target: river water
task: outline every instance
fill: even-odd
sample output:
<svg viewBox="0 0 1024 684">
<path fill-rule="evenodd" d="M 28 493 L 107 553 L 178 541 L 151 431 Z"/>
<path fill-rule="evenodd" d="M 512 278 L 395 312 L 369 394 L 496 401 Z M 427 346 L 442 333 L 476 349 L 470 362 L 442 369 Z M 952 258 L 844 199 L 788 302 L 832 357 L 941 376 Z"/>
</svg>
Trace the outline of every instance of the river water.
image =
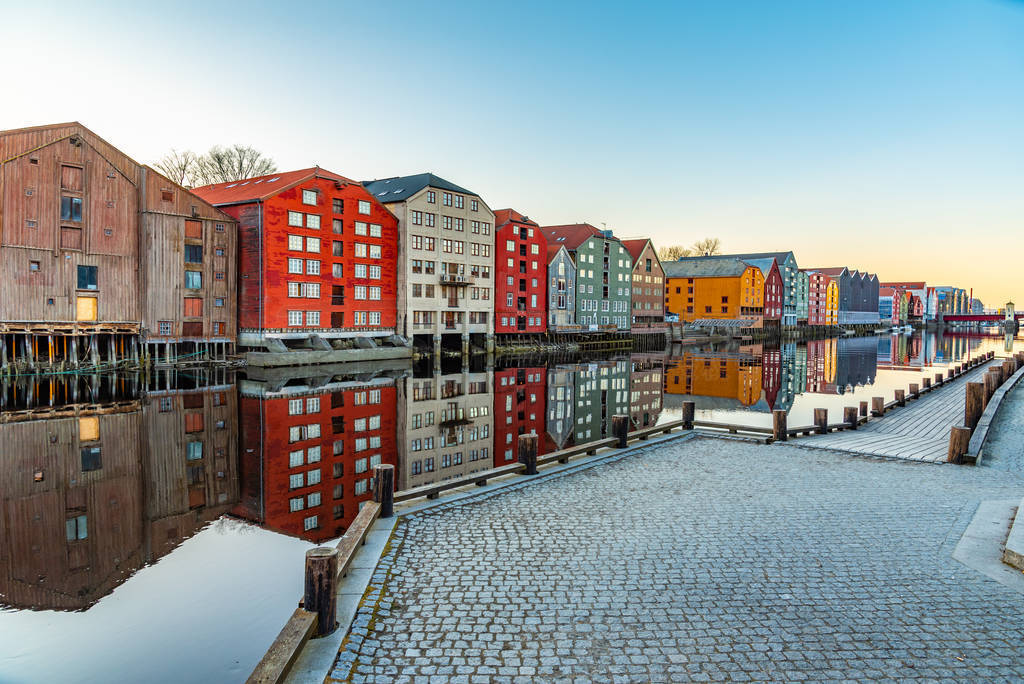
<svg viewBox="0 0 1024 684">
<path fill-rule="evenodd" d="M 369 476 L 375 463 L 395 464 L 400 490 L 514 462 L 517 434 L 537 432 L 542 453 L 608 436 L 613 414 L 629 414 L 634 428 L 679 419 L 682 401 L 695 400 L 698 419 L 769 427 L 772 409 L 787 409 L 791 426 L 811 424 L 813 408 L 829 408 L 832 423 L 841 420 L 842 408 L 879 395 L 891 401 L 894 390 L 992 349 L 999 355 L 1024 349 L 1022 340 L 915 333 L 911 335 L 834 339 L 776 345 L 733 344 L 597 358 L 534 358 L 488 367 L 484 358 L 445 361 L 229 373 L 225 371 L 122 376 L 48 377 L 3 386 L 0 398 L 0 682 L 70 681 L 97 682 L 243 681 L 293 610 L 302 592 L 302 555 L 307 548 L 339 538 L 370 494 Z"/>
</svg>

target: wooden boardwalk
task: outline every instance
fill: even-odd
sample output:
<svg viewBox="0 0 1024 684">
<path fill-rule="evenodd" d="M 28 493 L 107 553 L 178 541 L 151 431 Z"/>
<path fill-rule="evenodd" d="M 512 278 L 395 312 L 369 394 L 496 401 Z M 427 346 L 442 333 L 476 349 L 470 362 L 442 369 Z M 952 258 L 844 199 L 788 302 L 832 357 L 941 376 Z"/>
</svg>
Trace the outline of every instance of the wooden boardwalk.
<svg viewBox="0 0 1024 684">
<path fill-rule="evenodd" d="M 870 419 L 856 430 L 848 430 L 800 438 L 796 443 L 801 446 L 928 462 L 946 462 L 951 426 L 963 424 L 965 405 L 965 385 L 967 381 L 980 382 L 986 369 L 994 363 L 1001 363 L 1003 359 L 996 359 L 992 362 L 981 365 L 913 400 L 908 400 L 906 406 L 892 409 L 882 417 Z"/>
</svg>

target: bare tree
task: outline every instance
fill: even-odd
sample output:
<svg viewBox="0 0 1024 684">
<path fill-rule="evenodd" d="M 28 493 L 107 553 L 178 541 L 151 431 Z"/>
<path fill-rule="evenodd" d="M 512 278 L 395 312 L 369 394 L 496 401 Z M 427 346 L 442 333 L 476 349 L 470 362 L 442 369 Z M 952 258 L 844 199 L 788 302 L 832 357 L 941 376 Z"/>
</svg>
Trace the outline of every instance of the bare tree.
<svg viewBox="0 0 1024 684">
<path fill-rule="evenodd" d="M 206 154 L 199 158 L 197 165 L 197 179 L 202 185 L 233 181 L 273 173 L 277 168 L 273 160 L 265 156 L 253 147 L 235 144 L 229 147 L 214 146 Z"/>
<path fill-rule="evenodd" d="M 188 150 L 179 151 L 172 149 L 170 153 L 154 164 L 155 168 L 173 181 L 185 187 L 193 187 L 198 159 L 194 153 Z"/>
<path fill-rule="evenodd" d="M 683 257 L 687 257 L 692 255 L 692 249 L 678 245 L 659 248 L 658 253 L 659 258 L 663 261 L 673 261 Z"/>
<path fill-rule="evenodd" d="M 709 237 L 695 242 L 691 249 L 692 252 L 701 256 L 709 256 L 721 254 L 721 242 L 719 238 Z"/>
</svg>

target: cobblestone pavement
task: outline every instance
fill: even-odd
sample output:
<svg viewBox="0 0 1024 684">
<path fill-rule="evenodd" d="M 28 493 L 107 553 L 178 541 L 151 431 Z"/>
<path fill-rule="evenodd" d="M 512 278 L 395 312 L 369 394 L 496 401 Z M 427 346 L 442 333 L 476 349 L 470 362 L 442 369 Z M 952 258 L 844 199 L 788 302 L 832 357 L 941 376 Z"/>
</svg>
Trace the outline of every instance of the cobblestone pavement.
<svg viewBox="0 0 1024 684">
<path fill-rule="evenodd" d="M 1024 496 L 1024 480 L 1011 473 L 989 469 L 880 460 L 784 445 L 763 446 L 731 440 L 695 439 L 650 447 L 593 468 L 405 517 L 383 557 L 331 676 L 342 680 L 390 682 L 503 682 L 534 681 L 613 682 L 825 680 L 1021 681 L 1024 677 L 1024 597 L 954 561 L 950 556 L 981 500 Z"/>
<path fill-rule="evenodd" d="M 1004 398 L 994 419 L 985 445 L 982 466 L 1024 473 L 1024 410 L 1024 385 L 1018 383 Z"/>
</svg>

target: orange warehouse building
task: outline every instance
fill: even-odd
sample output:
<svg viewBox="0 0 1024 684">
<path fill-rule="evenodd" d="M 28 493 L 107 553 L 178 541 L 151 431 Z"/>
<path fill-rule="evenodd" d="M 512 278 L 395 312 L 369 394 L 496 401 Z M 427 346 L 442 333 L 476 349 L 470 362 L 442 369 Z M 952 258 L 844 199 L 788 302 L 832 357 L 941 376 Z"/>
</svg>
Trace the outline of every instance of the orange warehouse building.
<svg viewBox="0 0 1024 684">
<path fill-rule="evenodd" d="M 664 262 L 665 280 L 665 314 L 677 314 L 680 321 L 689 322 L 700 319 L 745 319 L 754 321 L 748 327 L 760 326 L 763 313 L 764 277 L 760 269 L 735 258 L 703 257 Z"/>
</svg>

